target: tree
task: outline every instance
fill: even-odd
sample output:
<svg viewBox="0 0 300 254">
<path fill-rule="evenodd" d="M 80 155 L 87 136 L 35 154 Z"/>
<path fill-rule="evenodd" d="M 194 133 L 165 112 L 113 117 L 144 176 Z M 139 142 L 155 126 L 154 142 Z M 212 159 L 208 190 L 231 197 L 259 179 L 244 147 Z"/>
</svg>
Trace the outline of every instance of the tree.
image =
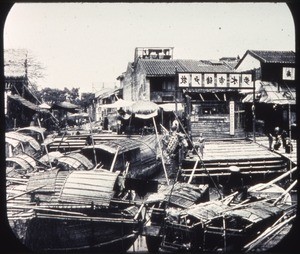
<svg viewBox="0 0 300 254">
<path fill-rule="evenodd" d="M 93 93 L 82 93 L 81 95 L 80 106 L 86 111 L 90 104 L 91 105 L 92 103 L 95 98 L 95 94 Z"/>
</svg>

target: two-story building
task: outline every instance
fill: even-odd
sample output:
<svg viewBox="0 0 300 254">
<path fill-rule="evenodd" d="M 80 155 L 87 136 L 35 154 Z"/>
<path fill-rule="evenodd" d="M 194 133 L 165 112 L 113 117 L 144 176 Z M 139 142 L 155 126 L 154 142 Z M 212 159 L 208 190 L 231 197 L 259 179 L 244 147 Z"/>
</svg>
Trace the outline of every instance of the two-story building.
<svg viewBox="0 0 300 254">
<path fill-rule="evenodd" d="M 248 50 L 241 59 L 234 69 L 239 72 L 255 70 L 256 75 L 255 80 L 255 109 L 256 121 L 261 123 L 262 125 L 263 132 L 268 133 L 273 131 L 276 126 L 291 132 L 291 128 L 296 121 L 296 94 L 295 71 L 295 53 L 292 51 L 268 51 Z M 243 99 L 246 108 L 249 108 L 253 103 L 253 97 L 251 93 Z"/>
<path fill-rule="evenodd" d="M 187 60 L 173 59 L 173 47 L 168 48 L 136 48 L 134 61 L 128 64 L 126 72 L 122 74 L 121 85 L 123 88 L 123 98 L 126 100 L 149 100 L 158 104 L 170 114 L 163 119 L 172 120 L 173 109 L 176 113 L 184 107 L 185 114 L 180 116 L 186 118 L 188 123 L 188 129 L 192 137 L 197 136 L 201 133 L 210 139 L 217 138 L 245 137 L 244 128 L 245 118 L 243 108 L 241 101 L 244 95 L 240 92 L 249 89 L 253 89 L 252 80 L 252 72 L 237 73 L 233 68 L 237 62 L 237 58 L 225 58 L 220 61 Z M 168 121 L 163 121 L 164 126 L 169 128 Z"/>
</svg>

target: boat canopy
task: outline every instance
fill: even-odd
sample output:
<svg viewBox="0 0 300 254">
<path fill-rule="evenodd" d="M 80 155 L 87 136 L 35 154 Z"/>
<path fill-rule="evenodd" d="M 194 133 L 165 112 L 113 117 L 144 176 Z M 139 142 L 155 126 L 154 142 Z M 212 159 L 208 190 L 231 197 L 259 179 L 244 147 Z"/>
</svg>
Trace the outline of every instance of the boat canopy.
<svg viewBox="0 0 300 254">
<path fill-rule="evenodd" d="M 91 204 L 103 206 L 109 206 L 110 202 L 113 197 L 115 193 L 114 187 L 119 173 L 110 172 L 106 170 L 92 170 L 90 171 L 74 171 L 69 174 L 65 181 L 64 186 L 63 186 L 59 197 L 59 201 L 62 202 L 86 204 Z"/>
<path fill-rule="evenodd" d="M 10 142 L 11 145 L 15 147 L 20 143 L 24 143 L 28 142 L 36 151 L 39 151 L 41 147 L 40 146 L 40 145 L 33 137 L 16 132 L 8 132 L 5 134 L 6 140 L 6 142 Z M 13 140 L 15 141 L 12 141 Z"/>
<path fill-rule="evenodd" d="M 20 154 L 12 157 L 8 157 L 6 158 L 6 162 L 11 163 L 15 163 L 19 165 L 22 168 L 27 170 L 28 169 L 34 169 L 36 167 L 36 163 L 34 159 L 31 157 L 25 154 Z"/>
<path fill-rule="evenodd" d="M 57 158 L 58 160 L 58 162 L 62 162 L 68 164 L 74 168 L 76 169 L 80 169 L 82 165 L 84 168 L 85 169 L 90 169 L 94 167 L 93 163 L 88 160 L 85 156 L 79 153 L 70 153 L 72 154 L 65 155 Z"/>
</svg>

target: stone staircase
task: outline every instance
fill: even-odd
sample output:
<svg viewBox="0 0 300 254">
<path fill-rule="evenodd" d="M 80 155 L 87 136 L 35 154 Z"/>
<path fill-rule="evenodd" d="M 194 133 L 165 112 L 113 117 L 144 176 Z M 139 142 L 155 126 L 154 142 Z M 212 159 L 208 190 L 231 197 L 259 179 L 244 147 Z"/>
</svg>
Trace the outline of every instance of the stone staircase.
<svg viewBox="0 0 300 254">
<path fill-rule="evenodd" d="M 211 142 L 213 141 L 206 142 L 203 159 L 198 162 L 193 178 L 202 183 L 202 181 L 206 182 L 210 175 L 216 182 L 220 183 L 226 181 L 231 173 L 229 166 L 235 166 L 239 167 L 242 176 L 245 183 L 251 182 L 253 179 L 266 180 L 274 176 L 287 171 L 288 165 L 288 160 L 276 153 L 270 151 L 264 147 L 256 143 L 244 140 L 233 140 L 229 141 L 219 141 Z M 198 156 L 193 154 L 184 159 L 182 163 L 182 177 L 189 177 L 192 172 Z"/>
</svg>

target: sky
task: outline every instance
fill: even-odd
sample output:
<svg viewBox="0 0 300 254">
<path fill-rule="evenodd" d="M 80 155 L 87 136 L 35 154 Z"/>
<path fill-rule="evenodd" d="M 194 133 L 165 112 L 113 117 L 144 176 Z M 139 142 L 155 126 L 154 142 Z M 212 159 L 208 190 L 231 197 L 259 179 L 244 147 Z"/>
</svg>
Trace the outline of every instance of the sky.
<svg viewBox="0 0 300 254">
<path fill-rule="evenodd" d="M 201 60 L 218 59 L 222 57 L 242 57 L 248 49 L 257 50 L 290 50 L 295 51 L 295 30 L 293 18 L 288 6 L 284 3 L 153 3 L 55 3 L 16 3 L 11 9 L 7 17 L 4 28 L 4 49 L 26 49 L 45 67 L 44 78 L 38 79 L 39 90 L 45 87 L 58 88 L 80 88 L 79 93 L 99 91 L 103 87 L 119 86 L 118 76 L 126 71 L 128 63 L 133 61 L 135 47 L 174 47 L 173 59 L 194 59 Z"/>
</svg>

